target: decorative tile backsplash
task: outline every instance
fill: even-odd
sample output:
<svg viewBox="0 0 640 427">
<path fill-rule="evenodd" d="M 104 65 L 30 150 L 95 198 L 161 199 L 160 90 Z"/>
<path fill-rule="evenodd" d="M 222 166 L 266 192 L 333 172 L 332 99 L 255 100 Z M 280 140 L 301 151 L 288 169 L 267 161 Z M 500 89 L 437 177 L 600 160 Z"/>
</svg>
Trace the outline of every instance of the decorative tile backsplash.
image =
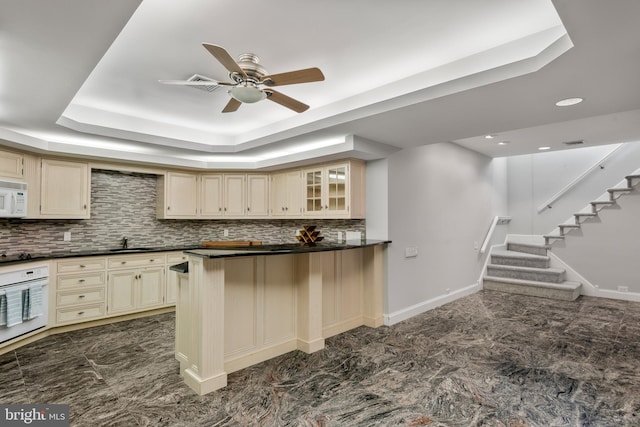
<svg viewBox="0 0 640 427">
<path fill-rule="evenodd" d="M 34 254 L 49 254 L 113 249 L 119 247 L 122 238 L 127 236 L 130 247 L 197 246 L 204 240 L 259 240 L 265 243 L 295 243 L 297 231 L 305 225 L 316 225 L 327 242 L 336 241 L 339 231 L 365 231 L 365 220 L 302 220 L 280 219 L 252 220 L 156 220 L 156 175 L 99 170 L 93 170 L 91 190 L 91 218 L 87 220 L 34 220 L 0 219 L 0 253 L 11 255 L 27 252 Z M 71 231 L 71 241 L 64 241 L 63 236 L 66 231 Z M 229 231 L 229 237 L 223 237 L 224 229 Z"/>
</svg>

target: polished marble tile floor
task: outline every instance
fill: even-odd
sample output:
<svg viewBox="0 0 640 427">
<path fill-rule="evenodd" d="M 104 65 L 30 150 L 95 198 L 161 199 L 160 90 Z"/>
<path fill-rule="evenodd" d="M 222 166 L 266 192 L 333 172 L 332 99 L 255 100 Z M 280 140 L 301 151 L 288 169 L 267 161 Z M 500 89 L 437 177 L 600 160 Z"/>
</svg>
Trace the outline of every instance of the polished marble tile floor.
<svg viewBox="0 0 640 427">
<path fill-rule="evenodd" d="M 73 426 L 508 426 L 640 426 L 640 303 L 581 297 L 573 303 L 487 291 L 482 291 L 398 324 L 374 329 L 362 327 L 327 340 L 325 349 L 310 355 L 294 352 L 229 375 L 228 388 L 200 397 L 183 384 L 173 353 L 174 314 L 161 315 L 56 335 L 0 356 L 0 403 L 69 403 Z"/>
</svg>

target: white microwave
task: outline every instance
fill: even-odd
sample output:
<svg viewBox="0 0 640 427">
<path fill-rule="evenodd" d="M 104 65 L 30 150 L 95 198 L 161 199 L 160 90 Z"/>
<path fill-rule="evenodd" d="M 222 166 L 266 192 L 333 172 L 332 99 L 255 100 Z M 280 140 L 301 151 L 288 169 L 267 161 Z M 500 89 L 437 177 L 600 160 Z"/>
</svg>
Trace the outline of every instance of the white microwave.
<svg viewBox="0 0 640 427">
<path fill-rule="evenodd" d="M 27 184 L 18 182 L 6 181 L 0 181 L 0 218 L 17 218 L 26 217 L 27 213 Z"/>
</svg>

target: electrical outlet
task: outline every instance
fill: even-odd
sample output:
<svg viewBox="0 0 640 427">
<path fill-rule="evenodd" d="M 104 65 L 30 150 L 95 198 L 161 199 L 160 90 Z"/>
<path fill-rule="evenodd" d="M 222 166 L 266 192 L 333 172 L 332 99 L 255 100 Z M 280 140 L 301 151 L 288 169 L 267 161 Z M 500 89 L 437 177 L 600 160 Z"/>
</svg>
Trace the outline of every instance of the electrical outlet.
<svg viewBox="0 0 640 427">
<path fill-rule="evenodd" d="M 626 286 L 618 286 L 617 289 L 619 292 L 628 292 L 629 290 L 630 289 Z"/>
<path fill-rule="evenodd" d="M 71 241 L 71 231 L 67 231 L 63 233 L 63 240 L 66 241 Z"/>
<path fill-rule="evenodd" d="M 416 257 L 417 257 L 418 253 L 418 248 L 416 247 L 406 247 L 405 250 L 405 258 Z"/>
<path fill-rule="evenodd" d="M 229 231 L 228 229 L 224 229 L 223 231 L 223 235 L 224 237 L 228 237 L 229 235 Z"/>
</svg>

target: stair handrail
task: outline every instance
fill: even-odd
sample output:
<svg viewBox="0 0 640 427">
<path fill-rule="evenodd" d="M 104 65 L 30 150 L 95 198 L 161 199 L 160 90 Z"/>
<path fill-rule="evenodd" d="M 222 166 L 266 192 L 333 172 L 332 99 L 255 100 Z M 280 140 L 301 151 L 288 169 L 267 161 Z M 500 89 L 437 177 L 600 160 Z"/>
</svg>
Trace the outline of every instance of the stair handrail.
<svg viewBox="0 0 640 427">
<path fill-rule="evenodd" d="M 486 235 L 480 250 L 480 253 L 483 254 L 485 253 L 492 238 L 494 232 L 497 225 L 502 225 L 507 224 L 511 221 L 511 217 L 505 216 L 495 216 L 492 221 L 488 231 Z"/>
<path fill-rule="evenodd" d="M 542 213 L 546 209 L 552 208 L 552 204 L 562 197 L 562 196 L 573 188 L 589 175 L 591 172 L 597 169 L 602 168 L 602 163 L 615 153 L 618 150 L 624 146 L 624 144 L 618 144 L 618 146 L 612 150 L 597 162 L 595 163 L 572 181 L 547 200 L 536 209 L 538 214 Z"/>
</svg>

